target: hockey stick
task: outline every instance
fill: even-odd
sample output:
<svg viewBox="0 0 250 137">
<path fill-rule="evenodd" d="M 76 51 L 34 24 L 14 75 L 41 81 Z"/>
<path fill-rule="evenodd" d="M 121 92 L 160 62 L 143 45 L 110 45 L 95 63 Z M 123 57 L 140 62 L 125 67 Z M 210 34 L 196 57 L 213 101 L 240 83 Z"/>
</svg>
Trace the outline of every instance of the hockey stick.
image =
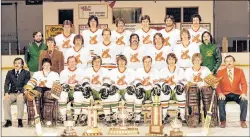
<svg viewBox="0 0 250 137">
<path fill-rule="evenodd" d="M 41 124 L 40 119 L 40 117 L 38 113 L 37 112 L 36 103 L 35 105 L 35 100 L 34 98 L 33 103 L 34 108 L 35 112 L 34 122 L 35 121 L 36 132 L 38 136 L 42 136 L 43 133 L 42 132 Z"/>
<path fill-rule="evenodd" d="M 202 99 L 202 94 L 200 92 L 200 104 L 201 102 L 200 110 L 201 108 L 200 112 L 201 116 L 202 128 L 204 125 L 204 120 L 205 122 L 204 113 L 204 108 L 202 107 L 204 107 Z"/>
<path fill-rule="evenodd" d="M 202 132 L 204 136 L 205 134 L 207 137 L 209 129 L 211 121 L 212 115 L 212 110 L 214 99 L 215 93 L 215 89 L 213 89 L 212 99 L 210 105 L 210 107 L 207 113 L 205 121 Z"/>
</svg>

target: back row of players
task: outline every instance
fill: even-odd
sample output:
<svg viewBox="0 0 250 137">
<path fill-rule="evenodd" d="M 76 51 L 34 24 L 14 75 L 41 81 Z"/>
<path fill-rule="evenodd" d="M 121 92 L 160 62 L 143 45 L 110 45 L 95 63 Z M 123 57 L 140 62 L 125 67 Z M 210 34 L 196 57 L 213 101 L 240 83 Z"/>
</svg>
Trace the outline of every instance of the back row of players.
<svg viewBox="0 0 250 137">
<path fill-rule="evenodd" d="M 173 16 L 167 16 L 164 20 L 166 24 L 166 28 L 159 31 L 150 28 L 150 18 L 147 14 L 141 17 L 142 28 L 132 33 L 124 28 L 125 23 L 122 19 L 118 18 L 116 23 L 117 29 L 113 31 L 107 28 L 102 30 L 97 28 L 99 23 L 98 18 L 94 16 L 90 16 L 88 23 L 90 29 L 83 31 L 81 35 L 70 34 L 72 23 L 68 20 L 64 21 L 63 25 L 64 27 L 64 33 L 57 35 L 55 38 L 56 45 L 60 51 L 62 51 L 64 56 L 65 62 L 69 56 L 76 56 L 78 60 L 78 66 L 84 69 L 86 68 L 94 55 L 99 55 L 103 60 L 103 67 L 111 69 L 115 68 L 116 62 L 116 55 L 121 54 L 125 55 L 128 60 L 128 67 L 134 69 L 142 67 L 142 58 L 147 55 L 151 56 L 153 59 L 153 67 L 158 68 L 159 70 L 166 66 L 165 62 L 167 54 L 172 52 L 176 54 L 177 58 L 179 59 L 179 63 L 180 67 L 187 68 L 192 66 L 191 60 L 192 54 L 200 52 L 199 47 L 201 43 L 201 37 L 203 32 L 208 31 L 198 25 L 201 20 L 201 16 L 197 15 L 192 16 L 193 24 L 192 28 L 185 30 L 180 31 L 174 27 L 174 20 Z"/>
</svg>

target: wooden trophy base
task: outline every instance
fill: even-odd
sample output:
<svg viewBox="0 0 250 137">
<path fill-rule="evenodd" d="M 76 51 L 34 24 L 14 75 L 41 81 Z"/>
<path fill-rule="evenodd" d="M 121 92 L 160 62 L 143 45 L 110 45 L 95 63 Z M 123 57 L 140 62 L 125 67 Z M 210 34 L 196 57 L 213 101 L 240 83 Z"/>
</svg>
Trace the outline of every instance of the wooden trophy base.
<svg viewBox="0 0 250 137">
<path fill-rule="evenodd" d="M 64 137 L 77 137 L 76 131 L 74 129 L 70 130 L 67 130 L 65 129 L 61 136 Z"/>
<path fill-rule="evenodd" d="M 172 131 L 174 130 L 170 131 L 170 136 L 174 136 L 183 137 L 183 132 L 181 131 Z"/>
<path fill-rule="evenodd" d="M 157 126 L 153 125 L 150 125 L 149 129 L 149 133 L 148 133 L 145 135 L 152 136 L 164 136 L 163 131 L 163 125 L 155 125 Z"/>
<path fill-rule="evenodd" d="M 83 136 L 102 136 L 103 134 L 99 128 L 88 128 L 87 131 L 86 129 L 82 135 Z"/>
<path fill-rule="evenodd" d="M 109 132 L 107 133 L 110 135 L 138 135 L 139 133 L 138 128 L 134 127 L 113 127 L 115 128 L 110 128 Z"/>
</svg>

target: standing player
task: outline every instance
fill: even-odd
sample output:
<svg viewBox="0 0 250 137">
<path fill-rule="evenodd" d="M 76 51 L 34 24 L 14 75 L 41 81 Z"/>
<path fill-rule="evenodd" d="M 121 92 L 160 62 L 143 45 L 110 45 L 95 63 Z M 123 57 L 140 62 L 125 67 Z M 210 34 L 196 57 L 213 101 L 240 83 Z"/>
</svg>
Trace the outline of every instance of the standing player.
<svg viewBox="0 0 250 137">
<path fill-rule="evenodd" d="M 72 22 L 69 20 L 65 20 L 63 23 L 63 33 L 56 36 L 55 37 L 55 41 L 57 49 L 62 52 L 64 56 L 65 56 L 65 55 L 67 51 L 68 50 L 74 46 L 73 41 L 74 38 L 76 34 L 75 34 L 71 32 L 72 30 L 71 31 L 73 24 L 72 26 Z"/>
<path fill-rule="evenodd" d="M 117 47 L 113 42 L 112 44 L 110 37 L 111 39 L 111 30 L 109 28 L 105 28 L 105 30 L 104 28 L 102 33 L 103 39 L 103 41 L 98 44 L 99 51 L 98 49 L 97 55 L 101 56 L 102 60 L 102 67 L 106 68 L 110 70 L 111 69 L 116 68 L 116 55 L 118 54 L 116 47 Z"/>
<path fill-rule="evenodd" d="M 68 68 L 64 69 L 60 74 L 60 83 L 62 84 L 66 84 L 70 86 L 70 89 L 74 89 L 76 85 L 77 84 L 81 84 L 81 83 L 83 79 L 82 75 L 84 74 L 83 70 L 79 68 L 76 67 L 77 62 L 77 58 L 73 56 L 71 56 L 67 58 L 67 60 Z M 72 100 L 72 94 L 74 94 L 75 93 L 70 93 L 62 92 L 59 101 L 59 110 L 61 114 L 61 120 L 64 121 L 66 120 L 66 106 L 68 102 L 68 99 Z M 75 114 L 78 115 L 81 113 L 78 111 L 76 111 L 80 109 L 75 109 Z M 74 116 L 75 120 L 76 120 L 77 116 Z M 77 103 L 76 101 L 73 103 Z"/>
<path fill-rule="evenodd" d="M 200 53 L 199 45 L 198 45 L 195 43 L 189 41 L 190 39 L 190 34 L 188 30 L 184 29 L 183 29 L 180 34 L 181 38 L 181 44 L 178 44 L 173 50 L 175 51 L 172 51 L 176 54 L 178 61 L 178 63 L 179 67 L 183 68 L 185 70 L 187 68 L 192 67 L 192 63 L 191 58 L 194 53 Z"/>
<path fill-rule="evenodd" d="M 116 44 L 117 46 L 116 48 L 119 54 L 121 54 L 123 51 L 126 45 L 127 47 L 130 44 L 129 39 L 129 38 L 131 34 L 132 33 L 128 30 L 125 30 L 125 21 L 121 18 L 117 18 L 116 21 L 116 25 L 117 29 L 112 31 L 112 35 L 111 36 L 112 42 Z"/>
<path fill-rule="evenodd" d="M 175 54 L 173 53 L 169 53 L 167 56 L 166 63 L 167 61 L 168 66 L 164 67 L 160 72 L 161 75 L 159 76 L 162 84 L 162 91 L 160 97 L 160 101 L 161 101 L 164 123 L 168 122 L 167 121 L 168 116 L 167 115 L 167 110 L 169 106 L 168 102 L 173 94 L 170 93 L 174 92 L 175 97 L 178 102 L 178 107 L 180 111 L 180 117 L 177 117 L 183 121 L 185 121 L 185 107 L 186 99 L 184 89 L 184 84 L 186 83 L 184 80 L 184 74 L 185 74 L 183 69 L 178 67 L 176 64 L 177 64 L 177 58 Z"/>
<path fill-rule="evenodd" d="M 164 21 L 166 25 L 165 29 L 160 30 L 159 32 L 163 35 L 164 39 L 165 40 L 163 45 L 165 46 L 169 46 L 173 48 L 178 44 L 180 43 L 180 30 L 175 28 L 175 20 L 173 16 L 171 15 L 166 15 L 165 19 L 164 20 Z"/>
<path fill-rule="evenodd" d="M 203 32 L 208 31 L 207 29 L 200 27 L 200 23 L 202 20 L 200 15 L 198 14 L 194 14 L 191 18 L 192 24 L 192 28 L 188 29 L 189 33 L 190 31 L 191 38 L 191 42 L 192 42 L 196 43 L 200 45 L 201 43 L 201 36 Z"/>
<path fill-rule="evenodd" d="M 144 15 L 144 17 L 143 15 L 141 19 L 142 27 L 142 28 L 134 32 L 139 35 L 139 37 L 140 41 L 141 39 L 140 44 L 143 46 L 147 48 L 152 47 L 153 43 L 153 38 L 154 34 L 158 31 L 154 29 L 151 29 L 149 23 L 150 25 L 150 17 L 148 15 Z"/>
<path fill-rule="evenodd" d="M 130 35 L 130 40 L 129 38 L 130 44 L 130 46 L 126 47 L 125 48 L 123 54 L 128 60 L 127 64 L 128 68 L 131 68 L 135 70 L 136 69 L 142 67 L 142 58 L 145 53 L 144 54 L 145 50 L 145 47 L 141 46 L 143 45 L 139 45 L 139 36 L 136 34 L 134 33 Z"/>
<path fill-rule="evenodd" d="M 72 56 L 76 57 L 77 62 L 75 63 L 77 63 L 77 67 L 83 69 L 85 69 L 87 66 L 87 62 L 90 56 L 88 53 L 89 53 L 85 46 L 83 46 L 83 41 L 84 43 L 83 37 L 80 35 L 76 35 L 73 40 L 74 45 L 75 45 L 74 47 L 69 49 L 66 53 L 65 58 L 65 63 L 67 63 L 68 59 L 68 57 Z"/>
<path fill-rule="evenodd" d="M 147 53 L 146 54 L 151 56 L 153 59 L 153 67 L 159 70 L 163 68 L 163 67 L 167 65 L 165 61 L 168 54 L 172 52 L 172 48 L 170 46 L 166 46 L 162 45 L 164 44 L 164 39 L 161 33 L 156 33 L 154 36 L 154 42 L 153 40 L 154 46 L 154 47 L 147 49 Z"/>
</svg>

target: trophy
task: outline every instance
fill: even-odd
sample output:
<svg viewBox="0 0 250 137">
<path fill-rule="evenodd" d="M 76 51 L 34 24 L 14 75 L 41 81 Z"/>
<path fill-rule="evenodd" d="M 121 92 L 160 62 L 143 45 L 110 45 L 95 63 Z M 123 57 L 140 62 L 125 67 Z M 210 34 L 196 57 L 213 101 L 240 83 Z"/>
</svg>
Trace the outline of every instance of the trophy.
<svg viewBox="0 0 250 137">
<path fill-rule="evenodd" d="M 77 137 L 76 131 L 72 128 L 75 126 L 75 121 L 73 120 L 71 108 L 68 106 L 67 107 L 67 119 L 68 117 L 67 121 L 64 121 L 64 125 L 66 128 L 62 134 L 61 136 L 64 137 L 69 137 L 67 136 L 73 137 Z"/>
<path fill-rule="evenodd" d="M 99 127 L 98 129 L 97 120 L 97 110 L 101 109 L 101 106 L 97 105 L 94 105 L 94 101 L 92 95 L 90 101 L 90 106 L 88 108 L 88 125 L 87 129 L 85 129 L 82 135 L 85 136 L 99 136 L 103 135 L 103 134 L 100 129 Z"/>
<path fill-rule="evenodd" d="M 120 109 L 121 107 L 122 113 L 120 116 L 120 117 L 122 120 L 122 124 L 123 125 L 112 128 L 111 127 L 108 134 L 111 135 L 130 135 L 139 134 L 138 128 L 134 126 L 135 127 L 127 127 L 125 124 L 126 114 L 124 112 L 125 106 L 125 102 L 126 101 L 122 100 L 122 106 L 119 106 Z"/>
<path fill-rule="evenodd" d="M 152 136 L 164 136 L 163 132 L 163 128 L 164 126 L 162 124 L 162 108 L 159 101 L 159 96 L 153 96 L 154 98 L 153 106 L 151 110 L 151 123 L 149 127 L 149 133 L 148 133 L 145 135 Z"/>
<path fill-rule="evenodd" d="M 176 116 L 172 122 L 170 123 L 171 127 L 173 130 L 170 131 L 170 136 L 177 136 L 182 137 L 183 136 L 183 132 L 179 129 L 182 127 L 182 122 L 181 121 L 177 119 L 178 115 L 178 111 L 175 112 L 177 113 Z"/>
</svg>

